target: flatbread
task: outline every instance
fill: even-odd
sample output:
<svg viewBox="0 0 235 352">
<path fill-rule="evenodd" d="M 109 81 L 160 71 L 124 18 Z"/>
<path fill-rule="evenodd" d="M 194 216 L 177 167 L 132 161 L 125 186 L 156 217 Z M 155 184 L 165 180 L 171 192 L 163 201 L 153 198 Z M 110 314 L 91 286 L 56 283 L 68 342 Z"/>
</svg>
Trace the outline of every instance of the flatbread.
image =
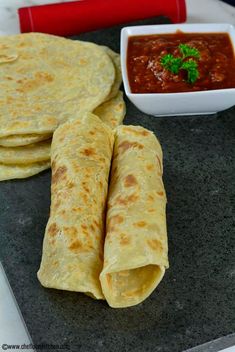
<svg viewBox="0 0 235 352">
<path fill-rule="evenodd" d="M 115 70 L 115 79 L 110 92 L 108 96 L 106 97 L 105 101 L 107 101 L 113 98 L 117 95 L 122 82 L 121 64 L 120 59 L 120 55 L 109 48 L 110 47 L 105 46 L 101 46 L 111 59 L 113 63 Z"/>
<path fill-rule="evenodd" d="M 94 110 L 94 114 L 100 117 L 100 119 L 110 127 L 113 129 L 115 128 L 123 122 L 124 117 L 126 113 L 126 107 L 125 103 L 123 99 L 123 92 L 119 91 L 115 97 L 106 102 L 102 104 Z"/>
<path fill-rule="evenodd" d="M 19 134 L 45 134 L 52 133 L 62 123 L 66 121 L 71 117 L 75 119 L 83 112 L 92 111 L 106 99 L 109 94 L 115 78 L 115 71 L 114 66 L 110 58 L 104 50 L 96 44 L 72 40 L 45 34 L 35 33 L 18 34 L 0 38 L 1 61 L 0 80 L 0 137 Z"/>
<path fill-rule="evenodd" d="M 30 164 L 20 165 L 14 164 L 16 165 L 10 165 L 0 164 L 0 181 L 8 180 L 13 179 L 17 179 L 26 178 L 32 176 L 41 172 L 46 169 L 50 168 L 50 161 L 43 161 L 45 162 L 32 163 Z"/>
<path fill-rule="evenodd" d="M 132 306 L 141 302 L 149 296 L 164 276 L 165 270 L 168 266 L 168 256 L 166 222 L 166 197 L 162 179 L 162 152 L 161 147 L 153 133 L 141 127 L 135 126 L 118 126 L 115 141 L 107 209 L 106 234 L 104 252 L 104 266 L 100 278 L 103 293 L 109 305 L 116 308 Z"/>
<path fill-rule="evenodd" d="M 48 160 L 50 159 L 50 150 L 51 140 L 48 140 L 28 145 L 24 146 L 14 147 L 0 147 L 0 163 L 11 164 L 24 164 Z M 125 103 L 123 99 L 123 94 L 120 90 L 116 97 L 102 104 L 97 108 L 95 109 L 94 114 L 98 116 L 105 123 L 112 128 L 115 128 L 122 123 L 123 119 L 125 115 L 126 109 Z M 10 143 L 22 143 L 39 139 L 44 138 L 51 136 L 52 135 L 38 135 L 34 134 L 36 135 L 9 136 L 2 139 Z M 0 140 L 1 145 L 1 138 Z"/>
<path fill-rule="evenodd" d="M 72 291 L 83 292 L 97 299 L 104 299 L 99 280 L 99 276 L 103 265 L 103 251 L 105 210 L 108 187 L 108 181 L 114 138 L 112 130 L 107 126 L 96 116 L 92 114 L 88 114 L 83 118 L 68 122 L 58 128 L 54 133 L 51 152 L 52 168 L 51 203 L 50 217 L 46 229 L 43 245 L 42 262 L 37 276 L 43 286 L 53 288 Z"/>
<path fill-rule="evenodd" d="M 26 145 L 35 143 L 41 141 L 46 140 L 52 137 L 52 135 L 50 134 L 27 134 L 23 135 L 12 135 L 1 138 L 0 139 L 0 146 L 9 147 L 23 146 Z"/>
<path fill-rule="evenodd" d="M 37 162 L 45 161 L 49 161 L 50 159 L 50 154 L 51 140 L 47 141 L 44 141 L 30 145 L 26 146 L 16 147 L 0 147 L 0 163 L 7 164 L 27 164 Z"/>
</svg>

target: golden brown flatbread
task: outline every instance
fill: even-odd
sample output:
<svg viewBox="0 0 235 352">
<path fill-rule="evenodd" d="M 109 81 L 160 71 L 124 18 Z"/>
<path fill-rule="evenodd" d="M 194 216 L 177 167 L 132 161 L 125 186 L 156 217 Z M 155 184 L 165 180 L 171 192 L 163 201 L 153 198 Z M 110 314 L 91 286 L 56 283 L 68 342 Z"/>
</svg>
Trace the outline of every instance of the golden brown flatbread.
<svg viewBox="0 0 235 352">
<path fill-rule="evenodd" d="M 162 152 L 160 144 L 152 132 L 137 126 L 119 126 L 116 131 L 111 176 L 111 182 L 109 188 L 106 225 L 106 234 L 104 252 L 104 264 L 100 279 L 103 293 L 109 305 L 116 308 L 132 306 L 141 302 L 149 296 L 164 276 L 165 270 L 168 266 L 168 255 L 166 221 L 166 197 L 162 177 L 163 168 L 162 163 Z"/>
<path fill-rule="evenodd" d="M 53 137 L 51 152 L 52 170 L 51 201 L 50 217 L 46 229 L 43 245 L 42 262 L 37 276 L 43 286 L 58 289 L 83 292 L 97 299 L 104 299 L 100 284 L 99 277 L 103 264 L 103 252 L 105 209 L 108 187 L 108 181 L 114 138 L 112 130 L 107 126 L 96 116 L 92 114 L 86 114 L 83 118 L 65 123 L 56 130 Z"/>
<path fill-rule="evenodd" d="M 110 47 L 105 46 L 101 46 L 111 59 L 113 63 L 115 70 L 115 79 L 110 92 L 108 96 L 106 97 L 105 101 L 107 101 L 115 97 L 117 94 L 119 90 L 120 86 L 122 82 L 121 64 L 120 59 L 120 55 L 109 48 Z"/>
<path fill-rule="evenodd" d="M 39 173 L 49 168 L 50 168 L 50 161 L 44 161 L 42 162 L 38 162 L 27 164 L 19 164 L 9 165 L 0 163 L 0 181 L 8 180 L 13 179 L 18 179 L 30 177 Z"/>
<path fill-rule="evenodd" d="M 27 33 L 0 37 L 1 64 L 0 77 L 0 92 L 4 92 L 0 97 L 0 138 L 11 135 L 24 134 L 45 134 L 52 133 L 62 123 L 71 118 L 75 119 L 83 112 L 92 111 L 104 101 L 109 95 L 115 79 L 115 69 L 112 61 L 104 49 L 93 43 L 72 40 L 41 33 Z"/>
<path fill-rule="evenodd" d="M 117 95 L 113 98 L 106 102 L 102 104 L 94 110 L 94 114 L 100 117 L 100 119 L 110 127 L 114 130 L 118 125 L 122 124 L 124 117 L 126 113 L 126 107 L 125 103 L 123 99 L 123 92 L 119 91 Z"/>
<path fill-rule="evenodd" d="M 23 146 L 31 144 L 50 139 L 52 136 L 52 134 L 25 134 L 21 135 L 12 135 L 1 138 L 0 139 L 0 146 L 8 147 L 12 147 Z"/>
<path fill-rule="evenodd" d="M 50 161 L 50 152 L 51 140 L 47 141 L 44 141 L 37 143 L 25 146 L 13 147 L 1 147 L 0 145 L 0 163 L 13 165 L 16 164 L 26 164 L 44 161 Z"/>
</svg>

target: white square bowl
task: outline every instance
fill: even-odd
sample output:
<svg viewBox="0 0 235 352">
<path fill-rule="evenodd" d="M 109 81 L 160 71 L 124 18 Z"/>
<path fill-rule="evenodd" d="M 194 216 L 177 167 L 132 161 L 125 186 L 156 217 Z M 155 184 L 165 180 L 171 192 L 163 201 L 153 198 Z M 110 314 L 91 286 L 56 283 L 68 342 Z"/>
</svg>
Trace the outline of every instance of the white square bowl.
<svg viewBox="0 0 235 352">
<path fill-rule="evenodd" d="M 227 109 L 235 105 L 235 88 L 213 90 L 189 92 L 169 93 L 132 93 L 129 84 L 126 61 L 127 61 L 127 55 L 128 41 L 129 37 L 139 35 L 163 34 L 174 33 L 178 30 L 188 33 L 214 33 L 225 32 L 229 34 L 235 53 L 235 27 L 230 24 L 176 24 L 172 25 L 158 25 L 142 26 L 124 27 L 121 32 L 121 64 L 124 87 L 127 96 L 139 110 L 151 115 L 158 116 L 186 115 L 205 114 L 210 114 Z"/>
</svg>

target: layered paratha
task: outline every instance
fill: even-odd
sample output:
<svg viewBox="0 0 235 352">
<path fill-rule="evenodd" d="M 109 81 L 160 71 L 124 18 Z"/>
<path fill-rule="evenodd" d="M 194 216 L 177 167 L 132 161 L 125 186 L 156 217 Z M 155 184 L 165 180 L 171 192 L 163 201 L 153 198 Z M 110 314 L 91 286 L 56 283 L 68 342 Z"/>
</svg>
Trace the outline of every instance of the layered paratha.
<svg viewBox="0 0 235 352">
<path fill-rule="evenodd" d="M 47 141 L 44 141 L 37 143 L 25 146 L 17 147 L 1 147 L 0 145 L 0 163 L 13 165 L 16 164 L 27 164 L 37 162 L 45 161 L 49 161 L 50 159 L 51 140 Z"/>
<path fill-rule="evenodd" d="M 19 135 L 21 134 L 17 135 L 11 135 L 1 138 L 0 139 L 0 146 L 9 147 L 23 146 L 26 145 L 35 143 L 40 141 L 47 140 L 52 137 L 52 134 L 27 134 Z"/>
<path fill-rule="evenodd" d="M 115 128 L 123 122 L 124 117 L 126 113 L 126 107 L 125 103 L 123 99 L 123 94 L 120 90 L 115 97 L 106 102 L 102 104 L 94 110 L 94 114 L 100 117 L 100 119 L 110 127 L 113 129 Z"/>
<path fill-rule="evenodd" d="M 17 179 L 26 178 L 37 174 L 49 168 L 50 168 L 50 161 L 46 161 L 42 162 L 27 164 L 17 164 L 11 165 L 1 164 L 0 162 L 0 181 L 8 180 L 13 179 Z"/>
<path fill-rule="evenodd" d="M 102 46 L 102 47 L 107 54 L 108 54 L 112 61 L 115 69 L 115 79 L 110 92 L 108 96 L 106 97 L 105 101 L 107 101 L 115 97 L 117 94 L 119 90 L 120 86 L 122 82 L 121 64 L 120 61 L 120 55 L 112 50 L 108 47 L 106 46 Z"/>
<path fill-rule="evenodd" d="M 2 37 L 0 39 L 1 60 L 0 81 L 0 138 L 12 135 L 23 134 L 45 134 L 52 133 L 62 123 L 71 118 L 75 119 L 82 112 L 92 111 L 106 99 L 110 93 L 115 77 L 115 70 L 111 59 L 104 49 L 95 44 L 67 39 L 45 34 L 31 33 Z"/>
</svg>

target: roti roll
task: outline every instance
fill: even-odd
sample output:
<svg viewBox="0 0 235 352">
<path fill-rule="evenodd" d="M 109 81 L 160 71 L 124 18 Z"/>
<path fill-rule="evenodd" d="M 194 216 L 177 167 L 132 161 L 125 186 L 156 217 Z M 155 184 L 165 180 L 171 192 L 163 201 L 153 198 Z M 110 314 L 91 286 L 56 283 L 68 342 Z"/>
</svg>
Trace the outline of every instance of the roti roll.
<svg viewBox="0 0 235 352">
<path fill-rule="evenodd" d="M 53 136 L 51 151 L 52 176 L 50 217 L 46 228 L 44 240 L 41 265 L 37 276 L 43 286 L 53 288 L 72 291 L 83 292 L 97 299 L 104 299 L 101 287 L 99 277 L 103 264 L 103 254 L 105 210 L 108 188 L 108 182 L 114 139 L 112 130 L 107 126 L 95 115 L 89 113 L 80 119 L 67 122 L 56 130 Z"/>
<path fill-rule="evenodd" d="M 161 281 L 168 266 L 168 252 L 166 222 L 166 197 L 162 177 L 163 167 L 161 146 L 153 133 L 141 127 L 135 126 L 119 126 L 116 131 L 107 209 L 106 228 L 106 235 L 104 249 L 104 265 L 100 277 L 101 284 L 104 295 L 110 307 L 121 308 L 136 305 L 148 297 Z"/>
</svg>

